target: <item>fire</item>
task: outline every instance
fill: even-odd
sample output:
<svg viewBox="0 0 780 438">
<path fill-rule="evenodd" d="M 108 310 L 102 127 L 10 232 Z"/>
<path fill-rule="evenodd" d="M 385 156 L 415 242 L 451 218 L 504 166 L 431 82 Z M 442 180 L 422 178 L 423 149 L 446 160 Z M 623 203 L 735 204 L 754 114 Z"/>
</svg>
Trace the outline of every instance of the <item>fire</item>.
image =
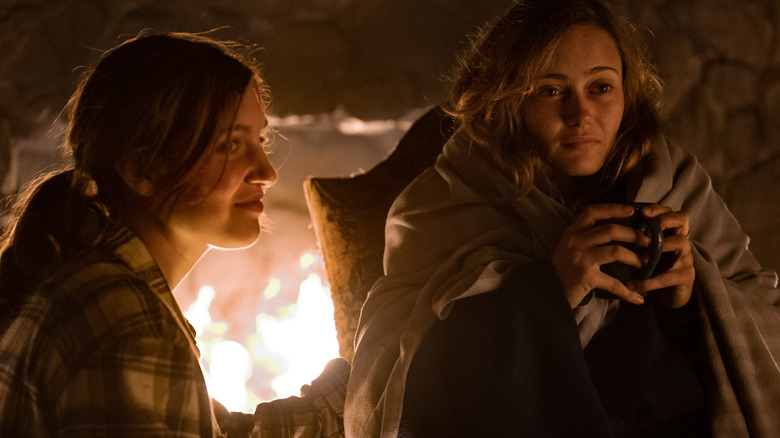
<svg viewBox="0 0 780 438">
<path fill-rule="evenodd" d="M 197 332 L 196 338 L 201 354 L 201 361 L 210 394 L 231 411 L 253 412 L 257 403 L 272 398 L 282 398 L 300 395 L 301 386 L 309 383 L 319 375 L 328 361 L 339 356 L 332 301 L 327 283 L 316 273 L 310 273 L 299 285 L 297 300 L 277 310 L 276 315 L 262 313 L 256 316 L 254 332 L 247 333 L 241 342 L 225 338 L 229 327 L 226 322 L 212 320 L 209 309 L 216 292 L 212 286 L 203 286 L 199 291 L 198 297 L 184 313 Z M 258 370 L 275 376 L 270 383 L 273 393 L 271 397 L 258 395 L 260 388 L 253 388 L 252 376 Z M 315 253 L 306 252 L 299 258 L 299 269 L 305 272 L 312 271 L 321 261 Z M 262 294 L 266 300 L 278 296 L 283 288 L 282 282 L 276 278 L 270 278 Z"/>
<path fill-rule="evenodd" d="M 211 347 L 211 358 L 209 367 L 210 385 L 209 390 L 211 395 L 229 409 L 235 411 L 243 411 L 249 400 L 249 395 L 246 386 L 252 371 L 252 359 L 248 351 L 240 343 L 230 340 L 215 342 Z"/>
</svg>

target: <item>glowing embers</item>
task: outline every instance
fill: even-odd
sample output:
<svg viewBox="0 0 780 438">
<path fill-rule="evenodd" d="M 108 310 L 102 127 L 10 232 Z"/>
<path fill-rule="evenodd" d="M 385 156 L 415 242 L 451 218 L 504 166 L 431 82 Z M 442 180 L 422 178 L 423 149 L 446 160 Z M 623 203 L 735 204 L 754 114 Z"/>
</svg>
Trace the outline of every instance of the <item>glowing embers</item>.
<svg viewBox="0 0 780 438">
<path fill-rule="evenodd" d="M 255 330 L 245 334 L 241 340 L 226 339 L 229 327 L 225 321 L 213 321 L 209 313 L 209 308 L 216 292 L 211 286 L 205 286 L 200 289 L 198 297 L 184 314 L 196 330 L 198 345 L 201 351 L 201 362 L 211 395 L 231 411 L 253 412 L 257 402 L 299 395 L 301 386 L 309 383 L 319 375 L 328 361 L 339 356 L 330 289 L 315 272 L 322 262 L 314 253 L 304 253 L 299 260 L 299 272 L 307 273 L 305 279 L 298 285 L 289 285 L 299 288 L 296 301 L 277 306 L 273 314 L 261 313 L 256 316 Z M 268 300 L 278 297 L 286 286 L 277 278 L 271 278 L 261 296 Z"/>
</svg>

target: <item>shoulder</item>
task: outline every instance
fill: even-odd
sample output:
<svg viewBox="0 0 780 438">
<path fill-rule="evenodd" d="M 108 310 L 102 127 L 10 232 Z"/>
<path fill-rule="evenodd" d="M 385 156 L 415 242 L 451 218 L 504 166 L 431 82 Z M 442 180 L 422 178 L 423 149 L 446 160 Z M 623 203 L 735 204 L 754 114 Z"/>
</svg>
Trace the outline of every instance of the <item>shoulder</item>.
<svg viewBox="0 0 780 438">
<path fill-rule="evenodd" d="M 25 328 L 23 336 L 35 336 L 28 346 L 30 355 L 39 357 L 59 355 L 63 365 L 70 363 L 75 364 L 101 350 L 132 342 L 137 339 L 161 339 L 168 343 L 187 345 L 186 339 L 161 300 L 145 281 L 117 259 L 108 254 L 95 252 L 68 263 L 42 283 L 25 299 L 15 317 L 17 323 Z"/>
<path fill-rule="evenodd" d="M 158 294 L 162 291 L 152 289 L 146 279 L 142 278 L 124 263 L 110 254 L 94 253 L 78 261 L 64 266 L 60 273 L 41 285 L 43 289 L 38 293 L 47 294 L 56 305 L 50 318 L 60 326 L 81 322 L 88 323 L 96 336 L 103 336 L 108 332 L 112 333 L 112 337 L 143 334 L 150 337 L 167 336 L 169 330 L 165 323 L 168 311 Z"/>
<path fill-rule="evenodd" d="M 117 372 L 124 367 L 131 366 L 143 357 L 153 360 L 196 362 L 187 338 L 154 290 L 125 265 L 109 255 L 93 253 L 67 264 L 41 284 L 19 304 L 5 325 L 11 328 L 0 335 L 0 353 L 14 358 L 14 369 L 26 376 L 32 388 L 46 388 L 47 397 L 57 393 L 76 376 L 88 370 L 90 375 L 98 375 L 100 370 Z"/>
<path fill-rule="evenodd" d="M 447 199 L 449 192 L 448 184 L 434 168 L 428 168 L 419 175 L 401 192 L 392 205 L 389 212 L 390 216 L 414 214 L 413 213 L 432 209 L 431 207 Z"/>
<path fill-rule="evenodd" d="M 406 273 L 437 266 L 457 253 L 463 253 L 485 247 L 503 248 L 509 241 L 527 240 L 529 233 L 528 226 L 509 201 L 498 200 L 451 178 L 437 169 L 431 168 L 419 176 L 398 198 L 391 209 L 386 223 L 385 238 L 384 269 L 386 273 Z"/>
</svg>

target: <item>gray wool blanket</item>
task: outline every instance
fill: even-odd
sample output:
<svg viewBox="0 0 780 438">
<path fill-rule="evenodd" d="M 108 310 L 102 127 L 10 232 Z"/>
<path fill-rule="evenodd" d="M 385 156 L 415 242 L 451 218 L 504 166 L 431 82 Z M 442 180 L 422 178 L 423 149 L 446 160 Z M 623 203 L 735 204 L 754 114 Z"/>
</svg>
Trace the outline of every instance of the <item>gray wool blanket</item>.
<svg viewBox="0 0 780 438">
<path fill-rule="evenodd" d="M 422 173 L 397 199 L 390 211 L 386 227 L 385 273 L 367 296 L 356 336 L 356 352 L 347 391 L 344 419 L 347 436 L 394 437 L 398 431 L 407 372 L 417 347 L 436 319 L 445 319 L 454 301 L 494 290 L 502 283 L 504 273 L 514 265 L 550 258 L 563 232 L 574 216 L 562 205 L 535 189 L 520 199 L 512 197 L 512 186 L 479 147 L 471 147 L 465 134 L 459 131 L 449 140 L 434 167 Z M 690 214 L 692 248 L 696 272 L 695 291 L 711 368 L 705 386 L 715 437 L 777 437 L 780 430 L 780 296 L 776 273 L 764 270 L 748 250 L 749 239 L 713 189 L 709 177 L 692 155 L 673 145 L 660 141 L 654 151 L 634 201 L 663 204 Z M 608 323 L 620 302 L 593 297 L 572 311 L 584 347 L 596 331 Z"/>
</svg>

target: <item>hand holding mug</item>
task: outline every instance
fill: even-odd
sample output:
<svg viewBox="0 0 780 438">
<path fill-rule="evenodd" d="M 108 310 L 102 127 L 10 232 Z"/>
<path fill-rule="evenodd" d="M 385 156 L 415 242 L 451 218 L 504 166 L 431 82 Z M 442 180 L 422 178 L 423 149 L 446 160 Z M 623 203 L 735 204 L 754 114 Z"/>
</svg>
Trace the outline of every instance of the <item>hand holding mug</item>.
<svg viewBox="0 0 780 438">
<path fill-rule="evenodd" d="M 695 272 L 689 237 L 690 232 L 689 215 L 683 211 L 675 211 L 669 207 L 655 204 L 642 206 L 642 212 L 645 216 L 657 219 L 664 233 L 663 242 L 664 258 L 667 262 L 661 261 L 665 266 L 662 272 L 655 272 L 650 278 L 632 280 L 627 283 L 628 288 L 643 295 L 651 295 L 658 306 L 669 309 L 679 308 L 687 303 L 691 298 L 695 276 Z"/>
<path fill-rule="evenodd" d="M 597 221 L 595 225 L 615 224 L 631 228 L 647 235 L 650 239 L 650 244 L 644 249 L 633 243 L 618 241 L 614 241 L 609 243 L 623 246 L 635 252 L 644 256 L 645 260 L 642 267 L 638 268 L 618 261 L 612 262 L 601 266 L 601 271 L 619 280 L 624 284 L 634 280 L 643 280 L 652 277 L 655 272 L 663 252 L 663 231 L 659 222 L 655 217 L 645 216 L 642 212 L 642 207 L 649 205 L 645 203 L 633 203 L 634 213 L 629 217 L 615 217 Z"/>
<path fill-rule="evenodd" d="M 659 205 L 645 205 L 601 204 L 587 206 L 564 232 L 551 260 L 572 308 L 576 307 L 588 293 L 596 289 L 635 304 L 642 304 L 646 295 L 651 291 L 659 290 L 654 296 L 661 307 L 674 308 L 684 305 L 690 298 L 695 275 L 688 238 L 688 215 L 683 212 L 674 212 L 671 208 Z M 659 240 L 662 249 L 670 258 L 668 269 L 661 273 L 655 272 L 660 256 L 658 249 Z M 614 273 L 609 266 L 628 272 Z M 649 229 L 654 238 L 644 233 Z M 638 216 L 655 219 L 651 220 L 639 219 Z M 637 228 L 631 225 L 637 223 L 641 224 Z"/>
<path fill-rule="evenodd" d="M 639 254 L 625 246 L 609 243 L 618 242 L 635 245 L 640 248 L 644 248 L 651 244 L 651 239 L 639 230 L 617 224 L 596 224 L 600 221 L 615 218 L 627 218 L 635 214 L 634 206 L 618 204 L 599 204 L 586 206 L 564 232 L 558 245 L 551 258 L 551 262 L 560 280 L 571 307 L 576 307 L 593 289 L 600 289 L 635 304 L 642 304 L 645 300 L 639 292 L 630 289 L 620 280 L 601 271 L 600 266 L 614 262 L 619 262 L 641 270 L 645 262 Z"/>
</svg>

